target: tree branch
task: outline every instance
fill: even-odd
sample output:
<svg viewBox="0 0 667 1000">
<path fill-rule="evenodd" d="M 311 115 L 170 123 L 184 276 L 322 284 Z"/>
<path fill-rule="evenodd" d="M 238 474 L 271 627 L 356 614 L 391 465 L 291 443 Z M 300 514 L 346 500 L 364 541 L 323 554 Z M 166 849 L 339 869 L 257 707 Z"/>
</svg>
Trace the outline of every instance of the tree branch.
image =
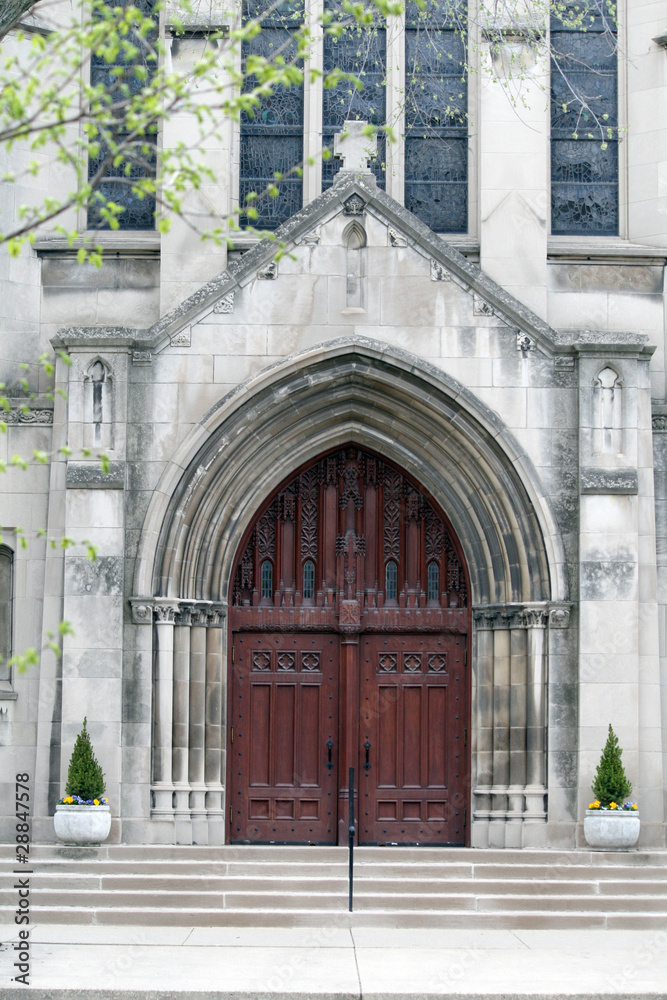
<svg viewBox="0 0 667 1000">
<path fill-rule="evenodd" d="M 0 40 L 12 29 L 16 27 L 25 15 L 31 12 L 42 0 L 3 0 L 0 12 Z"/>
</svg>

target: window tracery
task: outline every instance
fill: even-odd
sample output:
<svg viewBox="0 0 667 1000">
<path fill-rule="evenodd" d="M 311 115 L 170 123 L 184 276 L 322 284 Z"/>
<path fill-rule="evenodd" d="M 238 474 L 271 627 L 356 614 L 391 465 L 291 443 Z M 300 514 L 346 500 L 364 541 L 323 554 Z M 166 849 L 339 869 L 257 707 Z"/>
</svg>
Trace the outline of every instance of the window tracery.
<svg viewBox="0 0 667 1000">
<path fill-rule="evenodd" d="M 618 235 L 619 222 L 618 179 L 618 132 L 617 29 L 606 0 L 587 0 L 581 24 L 568 21 L 568 15 L 582 9 L 571 3 L 560 18 L 551 17 L 551 178 L 552 234 L 557 235 Z"/>
</svg>

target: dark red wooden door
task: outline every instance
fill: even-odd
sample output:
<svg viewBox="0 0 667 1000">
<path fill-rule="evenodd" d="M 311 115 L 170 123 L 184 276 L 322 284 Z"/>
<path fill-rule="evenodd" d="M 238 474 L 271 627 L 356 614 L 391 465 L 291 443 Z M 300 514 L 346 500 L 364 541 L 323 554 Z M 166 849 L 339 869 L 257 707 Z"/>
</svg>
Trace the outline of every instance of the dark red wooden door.
<svg viewBox="0 0 667 1000">
<path fill-rule="evenodd" d="M 466 652 L 464 635 L 397 635 L 361 636 L 361 695 L 360 746 L 361 750 L 359 828 L 359 843 L 465 844 L 466 712 L 465 680 Z"/>
<path fill-rule="evenodd" d="M 334 635 L 281 635 L 246 633 L 234 637 L 233 685 L 235 694 L 230 724 L 234 729 L 231 751 L 231 815 L 232 839 L 259 842 L 290 842 L 332 844 L 336 842 L 336 812 L 338 720 L 338 637 Z"/>
<path fill-rule="evenodd" d="M 234 654 L 228 731 L 231 841 L 336 843 L 337 829 L 346 837 L 348 768 L 354 765 L 361 796 L 359 839 L 368 843 L 464 843 L 469 765 L 465 741 L 468 707 L 465 652 L 469 621 L 469 586 L 461 548 L 443 512 L 410 478 L 391 464 L 353 445 L 322 457 L 291 476 L 259 511 L 237 555 L 229 618 Z"/>
</svg>

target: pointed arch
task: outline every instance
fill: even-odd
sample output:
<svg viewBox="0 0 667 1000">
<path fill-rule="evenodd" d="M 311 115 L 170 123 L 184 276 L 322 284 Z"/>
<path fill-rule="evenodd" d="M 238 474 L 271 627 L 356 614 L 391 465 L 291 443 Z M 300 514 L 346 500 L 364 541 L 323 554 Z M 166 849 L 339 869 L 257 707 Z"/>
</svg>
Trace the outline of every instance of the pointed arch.
<svg viewBox="0 0 667 1000">
<path fill-rule="evenodd" d="M 292 356 L 231 392 L 203 418 L 165 471 L 148 511 L 135 573 L 135 594 L 223 601 L 227 599 L 234 556 L 254 511 L 290 471 L 330 448 L 353 441 L 395 461 L 419 481 L 447 513 L 460 540 L 470 571 L 473 604 L 568 599 L 565 558 L 556 522 L 531 462 L 497 416 L 457 381 L 414 356 L 364 338 L 351 337 Z"/>
</svg>

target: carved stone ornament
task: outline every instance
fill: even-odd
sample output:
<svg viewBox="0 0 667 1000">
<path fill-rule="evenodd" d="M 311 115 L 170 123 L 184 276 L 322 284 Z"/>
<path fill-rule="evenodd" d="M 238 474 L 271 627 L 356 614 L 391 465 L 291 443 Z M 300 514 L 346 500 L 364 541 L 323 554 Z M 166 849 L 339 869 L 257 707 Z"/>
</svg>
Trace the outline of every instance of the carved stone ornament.
<svg viewBox="0 0 667 1000">
<path fill-rule="evenodd" d="M 184 329 L 170 338 L 171 346 L 178 347 L 191 347 L 191 329 L 189 326 Z"/>
<path fill-rule="evenodd" d="M 393 247 L 407 247 L 407 238 L 389 226 L 388 231 L 389 245 Z"/>
<path fill-rule="evenodd" d="M 655 414 L 652 418 L 652 427 L 654 431 L 667 431 L 667 414 Z"/>
<path fill-rule="evenodd" d="M 143 350 L 134 350 L 132 353 L 132 362 L 136 365 L 152 365 L 152 352 Z"/>
<path fill-rule="evenodd" d="M 278 265 L 276 261 L 272 261 L 264 268 L 258 271 L 257 274 L 258 279 L 263 280 L 275 280 L 278 276 Z"/>
<path fill-rule="evenodd" d="M 551 608 L 549 615 L 549 626 L 553 629 L 565 629 L 569 627 L 570 621 L 570 608 Z"/>
<path fill-rule="evenodd" d="M 0 423 L 4 423 L 8 425 L 47 425 L 53 423 L 53 409 L 31 409 L 28 404 L 24 404 L 14 405 L 10 403 L 10 408 L 7 412 L 0 409 Z"/>
<path fill-rule="evenodd" d="M 349 633 L 354 633 L 360 631 L 361 625 L 361 613 L 360 602 L 357 600 L 341 600 L 340 604 L 339 627 L 342 632 Z"/>
<path fill-rule="evenodd" d="M 355 193 L 348 198 L 343 204 L 343 210 L 345 215 L 352 216 L 364 216 L 366 204 L 364 201 L 359 195 Z"/>
<path fill-rule="evenodd" d="M 231 314 L 234 310 L 234 300 L 235 292 L 231 291 L 216 302 L 213 308 L 213 312 L 217 314 Z"/>
<path fill-rule="evenodd" d="M 443 265 L 432 259 L 430 261 L 430 276 L 432 281 L 446 281 L 451 280 L 451 276 L 448 270 Z"/>
<path fill-rule="evenodd" d="M 559 371 L 563 370 L 568 371 L 574 370 L 575 366 L 575 360 L 574 356 L 566 355 L 559 355 L 554 358 L 554 366 L 555 370 Z"/>
<path fill-rule="evenodd" d="M 314 246 L 319 244 L 321 240 L 321 235 L 319 226 L 317 227 L 302 238 L 301 243 L 308 246 Z"/>
<path fill-rule="evenodd" d="M 535 350 L 535 345 L 530 336 L 518 329 L 516 336 L 516 348 L 524 354 L 531 350 Z"/>
<path fill-rule="evenodd" d="M 153 620 L 153 608 L 151 604 L 138 601 L 131 601 L 132 621 L 135 624 L 151 624 Z"/>
<path fill-rule="evenodd" d="M 473 314 L 479 316 L 483 315 L 490 316 L 494 315 L 493 308 L 481 296 L 475 293 L 473 296 Z"/>
</svg>

